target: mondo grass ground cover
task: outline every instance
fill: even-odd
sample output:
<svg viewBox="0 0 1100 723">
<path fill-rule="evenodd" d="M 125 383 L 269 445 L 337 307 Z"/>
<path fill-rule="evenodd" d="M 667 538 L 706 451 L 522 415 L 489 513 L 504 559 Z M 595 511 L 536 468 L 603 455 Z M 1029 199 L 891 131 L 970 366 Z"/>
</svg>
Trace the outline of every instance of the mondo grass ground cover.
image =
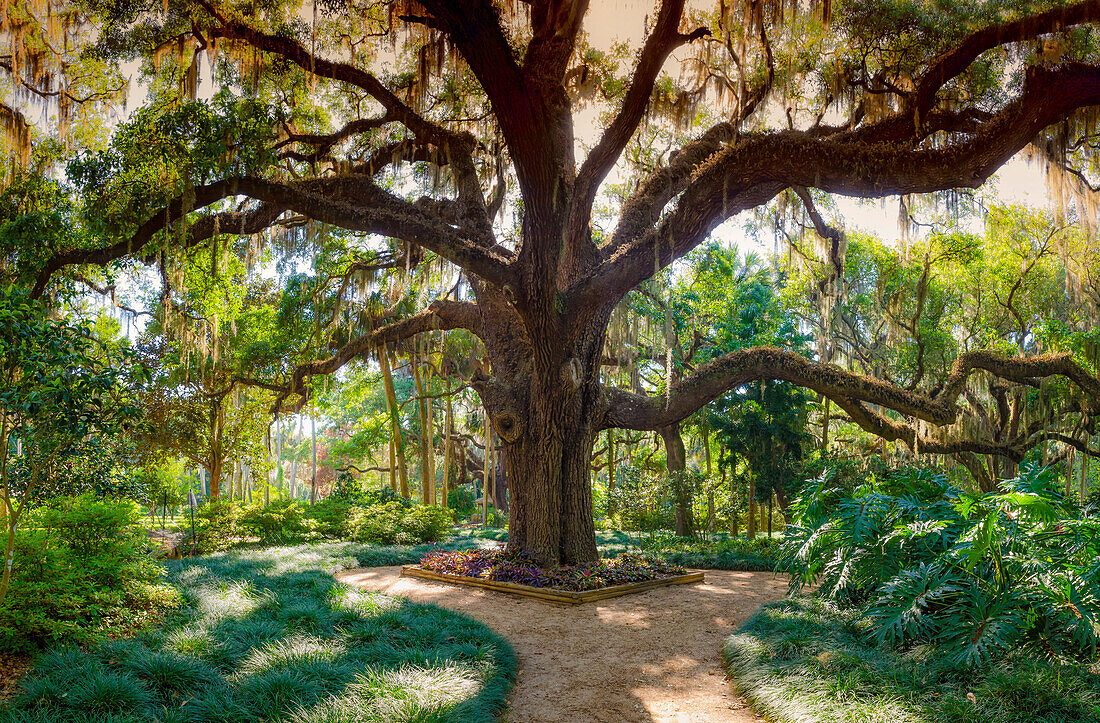
<svg viewBox="0 0 1100 723">
<path fill-rule="evenodd" d="M 110 641 L 88 648 L 53 648 L 38 657 L 21 693 L 0 710 L 2 723 L 29 722 L 120 723 L 132 721 L 193 721 L 319 723 L 351 723 L 361 721 L 493 721 L 503 708 L 515 675 L 516 659 L 508 643 L 483 625 L 458 613 L 338 584 L 333 577 L 338 570 L 364 564 L 395 564 L 416 559 L 424 550 L 335 543 L 234 551 L 169 564 L 168 579 L 180 587 L 186 603 L 179 613 L 162 627 L 131 640 Z"/>
<path fill-rule="evenodd" d="M 928 646 L 916 646 L 897 652 L 876 645 L 869 640 L 867 620 L 859 618 L 859 609 L 841 609 L 823 598 L 799 597 L 765 605 L 723 644 L 723 653 L 731 678 L 756 712 L 774 723 L 932 723 L 947 721 L 974 723 L 1100 723 L 1100 674 L 1085 667 L 1059 664 L 1013 655 L 988 668 L 964 670 L 952 666 Z"/>
</svg>

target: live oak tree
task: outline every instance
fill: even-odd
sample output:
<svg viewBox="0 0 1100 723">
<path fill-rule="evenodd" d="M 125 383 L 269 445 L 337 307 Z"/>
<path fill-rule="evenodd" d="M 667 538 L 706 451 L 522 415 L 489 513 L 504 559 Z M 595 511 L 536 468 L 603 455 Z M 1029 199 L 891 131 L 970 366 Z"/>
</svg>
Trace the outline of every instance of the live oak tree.
<svg viewBox="0 0 1100 723">
<path fill-rule="evenodd" d="M 377 234 L 461 269 L 461 284 L 440 288 L 423 311 L 356 331 L 329 356 L 299 365 L 281 381 L 280 404 L 301 405 L 313 379 L 395 341 L 434 330 L 467 329 L 482 341 L 486 360 L 471 377 L 502 443 L 511 486 L 510 545 L 548 564 L 596 558 L 588 464 L 595 439 L 604 429 L 666 430 L 727 390 L 755 380 L 783 380 L 825 396 L 859 426 L 877 435 L 928 451 L 997 451 L 996 440 L 923 432 L 958 420 L 958 402 L 975 372 L 1030 386 L 1057 374 L 1069 380 L 1090 409 L 1100 395 L 1100 381 L 1066 354 L 1010 356 L 979 349 L 958 355 L 942 383 L 901 386 L 776 348 L 738 349 L 701 366 L 658 397 L 603 384 L 600 371 L 609 319 L 625 294 L 705 241 L 723 222 L 791 191 L 811 204 L 816 193 L 877 197 L 979 187 L 1012 156 L 1031 144 L 1065 186 L 1089 198 L 1084 176 L 1100 91 L 1100 53 L 1094 36 L 1100 1 L 938 3 L 934 12 L 916 4 L 871 0 L 814 3 L 761 0 L 717 3 L 705 12 L 685 12 L 685 0 L 664 0 L 648 11 L 637 52 L 593 47 L 583 30 L 600 4 L 579 0 L 349 0 L 308 5 L 210 0 L 91 5 L 103 24 L 98 51 L 110 57 L 140 56 L 154 80 L 146 123 L 175 118 L 163 145 L 128 147 L 145 159 L 135 166 L 117 149 L 71 174 L 101 235 L 99 244 L 52 245 L 53 254 L 36 268 L 38 294 L 65 268 L 133 259 L 160 266 L 180 250 L 250 239 L 297 219 L 301 228 Z M 187 103 L 208 64 L 219 89 L 212 103 Z M 831 263 L 841 264 L 842 236 L 823 221 L 818 225 Z M 585 139 L 578 116 L 584 111 L 600 114 L 598 137 Z M 675 53 L 689 68 L 677 81 L 665 72 Z"/>
</svg>

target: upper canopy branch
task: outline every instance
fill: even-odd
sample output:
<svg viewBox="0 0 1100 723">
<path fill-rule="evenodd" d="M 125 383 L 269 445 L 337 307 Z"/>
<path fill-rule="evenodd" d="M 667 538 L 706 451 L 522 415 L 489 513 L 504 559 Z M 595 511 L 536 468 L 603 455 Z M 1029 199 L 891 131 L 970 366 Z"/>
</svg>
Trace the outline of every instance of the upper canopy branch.
<svg viewBox="0 0 1100 723">
<path fill-rule="evenodd" d="M 540 187 L 537 179 L 545 173 L 548 167 L 550 126 L 547 116 L 546 99 L 540 88 L 529 83 L 514 54 L 502 27 L 499 10 L 488 0 L 420 0 L 420 4 L 431 13 L 431 26 L 446 32 L 485 92 L 504 137 L 521 186 L 527 192 Z"/>
<path fill-rule="evenodd" d="M 363 90 L 380 104 L 388 114 L 392 115 L 419 137 L 436 139 L 442 142 L 448 139 L 459 142 L 460 136 L 426 119 L 412 109 L 372 74 L 347 63 L 334 62 L 315 56 L 294 39 L 260 32 L 247 24 L 232 18 L 209 0 L 193 0 L 219 23 L 218 27 L 207 29 L 208 37 L 243 41 L 260 50 L 281 56 L 316 76 L 348 83 Z"/>
<path fill-rule="evenodd" d="M 524 76 L 559 85 L 564 76 L 568 62 L 573 52 L 583 19 L 589 5 L 589 0 L 533 0 L 531 7 L 532 38 L 527 47 L 523 62 Z"/>
<path fill-rule="evenodd" d="M 913 442 L 914 432 L 910 425 L 893 421 L 869 411 L 863 404 L 873 404 L 940 426 L 954 423 L 959 413 L 957 402 L 969 377 L 979 369 L 1008 381 L 1021 384 L 1034 384 L 1036 379 L 1062 375 L 1071 381 L 1100 408 L 1100 380 L 1081 367 L 1067 354 L 1051 354 L 1033 357 L 1006 357 L 987 351 L 966 352 L 956 359 L 943 386 L 937 394 L 906 390 L 872 377 L 846 371 L 835 365 L 814 362 L 794 352 L 769 346 L 731 352 L 703 366 L 672 389 L 668 397 L 650 397 L 613 388 L 605 388 L 604 394 L 608 409 L 602 426 L 644 430 L 655 430 L 680 421 L 729 390 L 750 382 L 765 380 L 785 381 L 812 390 L 837 403 L 861 426 L 884 438 Z"/>
<path fill-rule="evenodd" d="M 160 232 L 181 218 L 185 211 L 204 207 L 225 198 L 229 193 L 229 183 L 224 181 L 195 189 L 194 196 L 188 205 L 181 196 L 170 202 L 165 210 L 154 215 L 141 225 L 134 234 L 113 244 L 96 248 L 76 249 L 55 254 L 49 258 L 38 273 L 31 294 L 37 298 L 42 294 L 53 275 L 65 267 L 83 264 L 105 266 L 126 257 L 132 257 L 144 264 L 152 264 L 159 259 L 160 249 L 147 249 L 146 245 Z M 182 249 L 194 247 L 220 233 L 231 233 L 243 235 L 258 233 L 275 223 L 285 208 L 275 204 L 263 203 L 251 209 L 207 214 L 197 219 L 186 229 L 186 233 L 179 245 Z"/>
<path fill-rule="evenodd" d="M 208 239 L 217 228 L 220 233 L 254 233 L 273 223 L 283 210 L 294 211 L 312 219 L 350 230 L 386 235 L 416 244 L 501 287 L 512 279 L 512 271 L 499 246 L 473 232 L 476 243 L 454 227 L 419 205 L 397 197 L 378 187 L 369 177 L 351 174 L 286 183 L 255 177 L 236 177 L 195 188 L 189 198 L 179 197 L 168 204 L 166 210 L 152 215 L 132 237 L 107 247 L 61 253 L 50 259 L 39 276 L 36 291 L 40 294 L 51 274 L 69 264 L 90 263 L 105 264 L 131 254 L 144 258 L 149 254 L 142 249 L 159 232 L 191 211 L 205 207 L 224 199 L 244 195 L 263 202 L 263 210 L 247 218 L 249 231 L 231 223 L 221 224 L 222 216 L 215 213 L 202 221 L 202 230 Z M 197 233 L 190 236 L 193 240 L 205 237 Z"/>
<path fill-rule="evenodd" d="M 1044 34 L 1060 31 L 1072 26 L 1100 20 L 1100 0 L 1088 0 L 1074 5 L 1054 8 L 1045 12 L 1013 21 L 984 28 L 968 36 L 951 50 L 939 56 L 917 85 L 912 108 L 915 124 L 919 126 L 922 120 L 932 106 L 937 92 L 949 81 L 965 71 L 981 53 L 1004 44 L 1029 40 Z"/>
<path fill-rule="evenodd" d="M 891 142 L 852 142 L 849 133 L 823 138 L 799 130 L 749 136 L 712 154 L 690 177 L 675 207 L 651 227 L 642 219 L 623 217 L 636 235 L 633 241 L 613 241 L 602 264 L 567 293 L 578 309 L 620 295 L 697 246 L 721 221 L 767 200 L 786 187 L 805 186 L 857 197 L 878 197 L 891 194 L 924 193 L 952 188 L 977 187 L 1042 130 L 1078 108 L 1100 104 L 1100 67 L 1071 63 L 1052 69 L 1031 67 L 1022 95 L 979 126 L 977 131 L 956 143 L 942 147 L 918 148 Z M 669 191 L 661 184 L 653 192 L 661 196 Z M 879 131 L 894 130 L 892 125 L 881 125 Z"/>
<path fill-rule="evenodd" d="M 350 174 L 322 179 L 309 179 L 293 183 L 283 183 L 257 178 L 237 178 L 233 188 L 234 193 L 277 204 L 316 220 L 351 230 L 381 234 L 414 243 L 491 282 L 502 285 L 510 281 L 512 272 L 506 260 L 493 248 L 487 248 L 483 238 L 476 244 L 463 235 L 462 229 L 456 229 L 414 204 L 391 194 L 379 187 L 368 177 Z"/>
<path fill-rule="evenodd" d="M 295 151 L 283 151 L 281 155 L 302 162 L 315 162 L 328 155 L 332 148 L 353 135 L 367 132 L 381 127 L 397 120 L 396 114 L 388 112 L 377 118 L 362 118 L 351 121 L 335 132 L 326 134 L 312 134 L 296 133 L 288 131 L 288 137 L 275 146 L 276 151 L 290 144 L 297 143 L 313 146 L 313 151 L 306 153 Z"/>
<path fill-rule="evenodd" d="M 588 218 L 599 186 L 617 161 L 642 119 L 649 102 L 657 76 L 670 53 L 683 44 L 710 34 L 708 28 L 699 28 L 689 34 L 680 34 L 678 30 L 686 0 L 666 0 L 662 4 L 653 30 L 644 45 L 620 110 L 583 163 L 577 177 L 570 229 L 587 228 Z"/>
</svg>

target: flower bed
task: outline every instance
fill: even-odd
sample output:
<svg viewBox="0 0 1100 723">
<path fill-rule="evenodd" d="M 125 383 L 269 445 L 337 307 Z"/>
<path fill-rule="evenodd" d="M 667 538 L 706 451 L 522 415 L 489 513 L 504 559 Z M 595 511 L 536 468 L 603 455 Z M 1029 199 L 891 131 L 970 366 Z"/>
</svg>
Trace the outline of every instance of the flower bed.
<svg viewBox="0 0 1100 723">
<path fill-rule="evenodd" d="M 442 574 L 469 577 L 574 592 L 590 591 L 617 585 L 661 579 L 684 574 L 683 568 L 652 556 L 634 553 L 624 553 L 613 559 L 604 559 L 579 565 L 542 568 L 529 555 L 498 550 L 481 550 L 467 551 L 441 551 L 428 553 L 421 558 L 420 564 L 423 569 Z"/>
</svg>

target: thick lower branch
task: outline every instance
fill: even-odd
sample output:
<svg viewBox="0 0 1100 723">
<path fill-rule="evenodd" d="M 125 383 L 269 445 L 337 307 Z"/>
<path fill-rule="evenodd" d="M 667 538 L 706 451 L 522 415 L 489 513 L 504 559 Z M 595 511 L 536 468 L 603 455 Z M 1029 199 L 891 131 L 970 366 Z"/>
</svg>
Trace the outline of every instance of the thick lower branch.
<svg viewBox="0 0 1100 723">
<path fill-rule="evenodd" d="M 1025 384 L 1050 376 L 1065 376 L 1100 406 L 1100 381 L 1073 361 L 1069 354 L 1052 354 L 1028 358 L 1011 358 L 984 351 L 966 352 L 956 360 L 942 389 L 935 395 L 907 390 L 874 378 L 846 371 L 834 365 L 816 363 L 794 352 L 772 347 L 760 347 L 730 353 L 705 365 L 674 388 L 668 398 L 646 396 L 606 387 L 604 393 L 608 409 L 601 426 L 645 430 L 656 430 L 685 418 L 725 392 L 750 382 L 764 380 L 781 380 L 815 391 L 841 405 L 862 427 L 877 426 L 869 431 L 890 439 L 914 439 L 907 426 L 870 413 L 862 404 L 873 404 L 940 426 L 953 423 L 960 412 L 956 404 L 970 375 L 976 370 L 983 370 L 1008 381 Z"/>
<path fill-rule="evenodd" d="M 310 391 L 307 381 L 310 377 L 332 374 L 352 360 L 369 354 L 379 346 L 401 340 L 427 331 L 463 328 L 477 334 L 481 334 L 481 318 L 476 305 L 470 302 L 450 301 L 435 301 L 426 310 L 411 317 L 387 325 L 351 340 L 329 358 L 310 362 L 300 365 L 291 372 L 289 382 L 281 385 L 268 383 L 254 385 L 279 391 L 274 410 L 281 411 L 287 398 L 293 395 L 300 396 L 299 408 L 309 399 Z"/>
</svg>

